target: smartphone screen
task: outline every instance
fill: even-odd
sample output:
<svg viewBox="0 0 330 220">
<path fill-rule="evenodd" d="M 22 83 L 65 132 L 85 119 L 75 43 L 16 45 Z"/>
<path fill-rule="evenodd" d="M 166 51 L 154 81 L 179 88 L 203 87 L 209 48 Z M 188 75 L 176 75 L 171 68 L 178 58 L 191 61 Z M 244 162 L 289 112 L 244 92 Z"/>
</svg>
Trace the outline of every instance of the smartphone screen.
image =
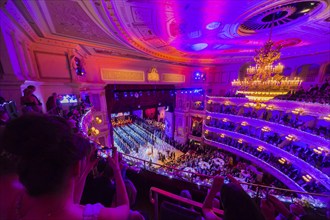
<svg viewBox="0 0 330 220">
<path fill-rule="evenodd" d="M 100 157 L 98 158 L 102 157 L 103 158 L 107 158 L 108 156 L 106 153 L 101 150 L 98 150 L 97 153 L 97 157 Z"/>
</svg>

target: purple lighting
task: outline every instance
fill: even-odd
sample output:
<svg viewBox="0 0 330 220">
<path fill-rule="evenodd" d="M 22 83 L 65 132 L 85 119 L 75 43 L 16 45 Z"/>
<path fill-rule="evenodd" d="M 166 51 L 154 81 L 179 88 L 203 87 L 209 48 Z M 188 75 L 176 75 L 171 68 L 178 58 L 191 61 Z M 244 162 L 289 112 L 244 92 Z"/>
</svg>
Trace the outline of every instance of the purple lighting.
<svg viewBox="0 0 330 220">
<path fill-rule="evenodd" d="M 192 50 L 197 51 L 199 51 L 204 49 L 209 45 L 206 43 L 196 43 L 198 44 L 194 44 L 191 46 Z"/>
<path fill-rule="evenodd" d="M 219 27 L 221 23 L 219 22 L 212 22 L 206 25 L 206 29 L 210 30 L 214 30 L 218 28 L 219 28 Z"/>
<path fill-rule="evenodd" d="M 199 71 L 195 71 L 197 72 L 194 72 L 194 76 L 193 76 L 195 80 L 205 80 L 206 78 L 206 74 L 203 73 Z"/>
</svg>

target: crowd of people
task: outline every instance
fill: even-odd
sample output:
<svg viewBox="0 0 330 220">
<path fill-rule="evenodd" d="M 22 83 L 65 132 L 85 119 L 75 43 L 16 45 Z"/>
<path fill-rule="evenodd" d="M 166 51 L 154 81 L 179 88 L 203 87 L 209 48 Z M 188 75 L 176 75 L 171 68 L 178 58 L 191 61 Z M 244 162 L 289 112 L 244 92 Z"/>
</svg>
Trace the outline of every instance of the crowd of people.
<svg viewBox="0 0 330 220">
<path fill-rule="evenodd" d="M 301 85 L 297 90 L 298 91 L 290 91 L 286 94 L 275 97 L 275 99 L 283 100 L 287 100 L 303 102 L 317 103 L 324 104 L 330 104 L 330 86 L 329 81 L 327 78 L 323 83 L 319 84 L 311 85 L 308 89 L 304 89 Z M 234 90 L 229 90 L 225 93 L 224 97 L 245 97 L 245 95 L 238 93 Z"/>
<path fill-rule="evenodd" d="M 282 158 L 280 156 L 276 156 L 269 152 L 261 150 L 258 150 L 258 146 L 247 142 L 243 142 L 238 138 L 227 136 L 227 135 L 222 137 L 217 133 L 212 132 L 208 132 L 208 134 L 204 136 L 208 140 L 210 140 L 236 148 L 242 151 L 252 155 L 264 161 L 270 165 L 274 167 L 286 175 L 293 180 L 307 191 L 309 192 L 320 193 L 328 192 L 324 186 L 318 182 L 314 180 L 308 182 L 303 179 L 304 171 L 294 165 L 290 163 L 284 162 L 282 163 L 278 161 Z"/>
<path fill-rule="evenodd" d="M 188 153 L 181 156 L 174 161 L 166 163 L 167 166 L 174 167 L 177 169 L 185 171 L 189 171 L 196 174 L 201 174 L 207 177 L 211 177 L 219 175 L 222 176 L 229 174 L 237 178 L 242 182 L 250 183 L 261 184 L 272 186 L 280 188 L 286 188 L 282 183 L 275 178 L 270 175 L 259 170 L 253 166 L 247 161 L 243 159 L 230 154 L 217 148 L 210 146 L 206 146 L 202 147 L 200 146 L 196 148 L 191 148 Z M 192 175 L 183 174 L 185 178 L 190 179 Z M 203 176 L 197 177 L 196 175 L 196 180 L 203 179 Z M 246 189 L 251 189 L 254 187 L 246 187 Z M 280 195 L 278 191 L 278 195 Z"/>
<path fill-rule="evenodd" d="M 328 79 L 326 79 L 324 83 L 323 83 L 319 86 L 318 84 L 312 85 L 306 90 L 302 87 L 300 87 L 297 91 L 293 92 L 289 92 L 288 94 L 281 96 L 276 97 L 276 99 L 286 100 L 290 100 L 304 102 L 308 102 L 326 104 L 330 104 L 330 85 L 328 81 Z"/>
<path fill-rule="evenodd" d="M 263 108 L 255 108 L 248 106 L 243 106 L 229 105 L 225 103 L 212 103 L 207 104 L 207 111 L 213 112 L 220 113 L 235 115 L 263 120 L 287 126 L 320 136 L 330 140 L 330 128 L 325 125 L 318 125 L 316 117 L 311 117 L 310 120 L 306 121 L 303 120 L 303 117 L 299 117 L 299 115 L 296 115 L 291 112 L 284 112 L 280 110 L 275 110 Z"/>
<path fill-rule="evenodd" d="M 226 182 L 224 177 L 218 176 L 214 178 L 212 186 L 205 199 L 202 208 L 203 213 L 206 219 L 218 220 L 225 219 L 233 219 L 248 220 L 252 219 L 257 220 L 264 220 L 285 219 L 289 220 L 318 219 L 324 219 L 320 216 L 317 216 L 312 214 L 308 214 L 304 208 L 298 204 L 291 204 L 289 208 L 286 206 L 274 196 L 270 195 L 258 202 L 252 200 L 239 183 L 232 175 L 226 175 L 229 182 Z M 214 213 L 212 209 L 220 207 L 216 204 L 220 204 L 223 211 L 223 218 L 221 218 Z M 219 200 L 217 198 L 220 193 Z"/>
<path fill-rule="evenodd" d="M 235 123 L 213 118 L 206 121 L 206 125 L 240 133 L 256 138 L 279 147 L 308 162 L 319 169 L 327 168 L 329 165 L 329 159 L 327 155 L 314 153 L 311 148 L 297 145 L 294 141 L 288 141 L 286 138 L 275 132 L 263 132 L 259 129 L 248 129 L 248 126 L 243 126 L 239 123 Z M 218 156 L 220 151 L 211 151 L 205 150 L 202 145 L 198 145 L 197 149 L 201 148 L 204 150 L 197 150 L 196 153 L 192 153 L 192 145 L 188 146 L 189 151 L 178 157 L 173 156 L 173 151 L 167 149 L 163 149 L 158 145 L 154 145 L 158 155 L 158 160 L 152 162 L 160 161 L 165 165 L 174 169 L 188 171 L 207 176 L 230 173 L 235 176 L 239 177 L 241 176 L 231 172 L 228 168 L 220 167 L 214 163 L 213 159 Z M 309 182 L 305 181 L 302 176 L 306 174 L 299 168 L 289 163 L 279 164 L 280 157 L 266 151 L 257 151 L 258 146 L 248 143 L 239 143 L 239 139 L 227 136 L 223 137 L 216 133 L 209 132 L 204 138 L 235 147 L 245 152 L 255 156 L 281 171 L 304 188 L 306 190 L 310 192 L 321 193 L 327 191 L 324 186 L 314 180 Z M 141 126 L 142 120 L 139 120 L 140 126 L 134 123 L 122 124 L 114 130 L 119 129 L 123 133 L 115 132 L 120 140 L 125 143 L 131 149 L 141 148 L 143 145 L 136 140 L 144 140 L 143 144 L 148 143 L 147 136 L 154 140 L 153 135 Z M 162 167 L 158 172 L 166 171 L 170 173 L 174 176 L 182 176 L 182 173 L 173 172 L 173 170 Z M 148 156 L 143 150 L 141 154 L 130 154 L 148 161 Z M 252 183 L 257 183 L 255 178 L 245 180 Z M 279 188 L 284 187 L 280 182 L 274 181 Z M 190 180 L 192 175 L 184 176 L 184 180 Z M 200 182 L 200 175 L 196 175 L 195 181 Z M 228 164 L 228 160 L 224 160 L 224 164 Z M 223 158 L 223 153 L 218 157 Z M 257 177 L 250 174 L 249 177 Z M 140 132 L 145 134 L 140 136 Z M 159 169 L 155 167 L 154 171 Z M 132 126 L 134 127 L 134 133 L 133 131 Z"/>
<path fill-rule="evenodd" d="M 98 144 L 93 143 L 80 133 L 77 125 L 86 109 L 83 103 L 76 106 L 67 112 L 60 110 L 60 106 L 57 102 L 57 94 L 52 94 L 47 105 L 47 114 L 42 114 L 41 108 L 42 104 L 34 94 L 35 88 L 29 87 L 21 99 L 24 111 L 22 116 L 16 119 L 3 121 L 0 125 L 0 144 L 1 148 L 0 161 L 0 184 L 0 208 L 1 218 L 8 219 L 147 219 L 139 212 L 131 210 L 136 202 L 137 190 L 132 181 L 127 178 L 125 174 L 127 167 L 116 148 L 111 148 L 112 154 L 105 157 L 96 157 L 99 148 Z M 261 201 L 260 208 L 255 204 L 245 191 L 255 191 L 253 186 L 240 186 L 237 180 L 282 188 L 286 188 L 280 181 L 256 168 L 246 161 L 211 146 L 181 144 L 165 136 L 163 132 L 142 120 L 119 121 L 114 128 L 114 144 L 125 153 L 139 153 L 143 147 L 149 149 L 151 154 L 155 153 L 157 160 L 162 161 L 165 166 L 161 167 L 150 164 L 148 169 L 158 172 L 162 170 L 178 176 L 187 181 L 193 180 L 197 182 L 204 181 L 213 182 L 211 189 L 206 198 L 202 210 L 206 220 L 217 218 L 212 211 L 214 197 L 221 191 L 220 199 L 224 212 L 224 219 L 265 219 L 274 220 L 278 212 L 288 219 L 294 219 L 307 213 L 301 212 L 297 213 L 288 209 L 274 197 L 270 196 Z M 305 182 L 301 177 L 301 171 L 292 165 L 278 163 L 278 158 L 269 153 L 257 150 L 251 143 L 241 143 L 235 138 L 226 136 L 221 138 L 217 133 L 209 132 L 205 137 L 206 139 L 229 145 L 260 158 L 283 172 L 309 192 L 322 193 L 326 191 L 324 187 L 315 181 Z M 271 144 L 280 144 L 278 137 L 259 136 Z M 285 145 L 282 149 L 300 153 L 302 158 L 304 152 L 300 152 L 294 145 Z M 272 194 L 281 195 L 282 191 L 273 190 L 272 192 L 259 192 L 263 194 Z M 176 155 L 177 150 L 173 146 L 186 152 L 182 155 Z M 227 175 L 231 183 L 227 184 L 221 176 Z M 238 127 L 231 124 L 227 129 L 234 129 Z M 245 133 L 243 129 L 236 132 Z M 179 171 L 191 171 L 187 173 Z"/>
<path fill-rule="evenodd" d="M 252 127 L 248 125 L 245 126 L 241 125 L 241 122 L 237 123 L 225 120 L 225 122 L 223 118 L 211 118 L 210 120 L 206 120 L 206 125 L 213 127 L 236 132 L 253 137 L 273 145 L 281 148 L 285 150 L 291 154 L 296 156 L 307 162 L 313 166 L 321 170 L 325 169 L 330 167 L 330 155 L 324 152 L 319 153 L 315 152 L 313 147 L 307 144 L 301 145 L 299 141 L 294 140 L 288 141 L 286 136 L 276 132 L 271 131 L 265 132 L 262 131 L 262 127 L 258 128 Z"/>
<path fill-rule="evenodd" d="M 104 206 L 99 203 L 93 204 L 81 205 L 80 200 L 87 176 L 90 171 L 99 160 L 95 157 L 95 149 L 86 138 L 72 131 L 72 127 L 64 118 L 43 114 L 26 114 L 16 119 L 10 121 L 6 126 L 1 136 L 1 190 L 0 209 L 2 219 L 127 219 L 129 215 L 129 201 L 124 181 L 122 177 L 120 165 L 117 152 L 114 148 L 112 157 L 108 157 L 106 161 L 112 169 L 116 188 L 115 207 L 109 208 Z"/>
<path fill-rule="evenodd" d="M 135 120 L 135 118 L 132 120 L 130 116 L 125 116 L 127 117 L 113 118 L 114 132 L 114 139 L 115 145 L 119 147 L 123 152 L 132 156 L 137 157 L 144 160 L 155 162 L 160 162 L 164 163 L 169 160 L 173 160 L 175 157 L 175 153 L 176 149 L 171 145 L 158 137 L 166 137 L 163 135 L 158 136 L 146 129 L 143 125 L 145 122 L 150 130 L 151 126 L 148 123 L 141 120 Z"/>
</svg>

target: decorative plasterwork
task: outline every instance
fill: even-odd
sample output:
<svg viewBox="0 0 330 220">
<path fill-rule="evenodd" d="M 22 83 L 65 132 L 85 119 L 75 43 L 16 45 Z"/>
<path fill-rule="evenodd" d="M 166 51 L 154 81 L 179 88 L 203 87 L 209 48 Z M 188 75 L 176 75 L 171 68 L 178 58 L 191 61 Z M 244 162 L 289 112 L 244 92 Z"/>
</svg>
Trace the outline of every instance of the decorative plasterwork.
<svg viewBox="0 0 330 220">
<path fill-rule="evenodd" d="M 128 70 L 122 70 L 110 69 L 102 68 L 101 71 L 101 76 L 102 80 L 107 81 L 111 81 L 118 82 L 116 81 L 123 82 L 144 82 L 145 80 L 145 76 L 144 71 Z"/>
<path fill-rule="evenodd" d="M 17 27 L 15 28 L 19 27 L 21 32 L 22 32 L 26 34 L 26 36 L 30 38 L 30 40 L 37 41 L 39 38 L 31 27 L 19 11 L 14 4 L 13 1 L 7 1 L 4 11 L 6 15 L 10 18 L 11 17 Z"/>
<path fill-rule="evenodd" d="M 55 34 L 68 37 L 73 38 L 106 44 L 118 44 L 114 40 L 105 33 L 89 16 L 81 7 L 78 2 L 74 1 L 65 1 L 65 3 L 62 1 L 46 1 L 47 8 L 52 21 L 50 21 L 54 28 Z"/>
<path fill-rule="evenodd" d="M 68 59 L 67 54 L 63 53 L 55 53 L 39 51 L 34 51 L 35 58 L 39 74 L 40 79 L 49 80 L 60 80 L 70 81 L 71 79 L 71 73 L 69 68 L 68 67 Z"/>
<path fill-rule="evenodd" d="M 162 80 L 163 82 L 174 83 L 184 83 L 185 81 L 185 76 L 180 74 L 169 73 L 166 73 L 162 74 Z"/>
<path fill-rule="evenodd" d="M 148 81 L 153 81 L 158 82 L 160 79 L 159 74 L 156 68 L 157 67 L 152 67 L 150 71 L 150 72 L 147 73 L 147 77 Z"/>
<path fill-rule="evenodd" d="M 268 37 L 266 33 L 260 34 L 255 34 L 251 37 L 244 36 L 244 41 L 238 30 L 239 26 L 248 18 L 252 16 L 256 13 L 263 13 L 268 16 L 279 7 L 284 4 L 289 4 L 284 0 L 273 1 L 267 0 L 242 0 L 238 2 L 220 1 L 204 0 L 206 1 L 163 1 L 161 4 L 157 1 L 132 1 L 120 0 L 112 1 L 98 0 L 98 9 L 103 6 L 104 11 L 107 11 L 108 23 L 110 20 L 111 26 L 116 28 L 116 33 L 125 41 L 138 50 L 160 59 L 181 63 L 198 63 L 202 65 L 220 63 L 228 63 L 250 61 L 255 49 L 266 41 Z M 283 25 L 286 29 L 277 27 L 278 31 L 273 34 L 273 40 L 280 43 L 295 38 L 294 42 L 287 44 L 283 54 L 283 58 L 293 53 L 286 53 L 286 51 L 292 51 L 294 47 L 309 45 L 317 47 L 325 42 L 324 38 L 309 39 L 305 33 L 297 34 L 300 26 L 305 26 L 312 27 L 318 22 L 326 22 L 321 18 L 326 11 L 327 5 L 324 0 L 316 0 L 308 2 L 319 5 L 311 13 L 305 12 L 309 19 L 298 19 L 294 23 L 295 25 L 287 26 Z M 297 7 L 301 11 L 296 12 L 288 6 L 286 12 L 282 12 L 290 14 L 299 13 L 304 9 Z M 303 54 L 310 53 L 311 50 L 298 50 Z M 318 33 L 314 30 L 309 30 L 313 35 Z M 268 23 L 266 28 L 270 28 Z M 320 27 L 323 30 L 327 29 Z"/>
</svg>

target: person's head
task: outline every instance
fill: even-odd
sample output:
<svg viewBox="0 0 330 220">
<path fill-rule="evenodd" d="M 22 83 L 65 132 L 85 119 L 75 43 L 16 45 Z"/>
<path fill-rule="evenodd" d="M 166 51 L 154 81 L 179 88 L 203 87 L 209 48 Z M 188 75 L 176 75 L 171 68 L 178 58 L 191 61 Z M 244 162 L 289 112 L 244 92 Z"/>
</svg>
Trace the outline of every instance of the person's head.
<svg viewBox="0 0 330 220">
<path fill-rule="evenodd" d="M 231 183 L 222 185 L 221 194 L 221 201 L 224 211 L 224 220 L 248 220 L 252 219 L 257 220 L 265 220 L 259 208 L 252 200 L 248 194 L 238 185 Z"/>
<path fill-rule="evenodd" d="M 31 89 L 27 88 L 23 90 L 24 97 L 25 96 L 27 96 L 32 94 L 33 92 Z"/>
<path fill-rule="evenodd" d="M 55 116 L 39 115 L 25 115 L 8 123 L 4 131 L 3 142 L 5 150 L 20 157 L 18 164 L 17 170 L 20 180 L 27 190 L 30 195 L 35 197 L 40 196 L 60 193 L 64 190 L 68 183 L 78 172 L 76 168 L 79 161 L 85 156 L 89 146 L 89 142 L 81 137 L 73 134 L 70 127 L 64 119 Z"/>
<path fill-rule="evenodd" d="M 7 112 L 8 111 L 4 111 L 6 110 L 0 108 L 0 121 L 5 122 L 5 123 L 9 121 L 10 118 Z"/>
<path fill-rule="evenodd" d="M 26 88 L 32 91 L 32 93 L 35 92 L 36 88 L 35 86 L 31 85 L 30 85 Z"/>
<path fill-rule="evenodd" d="M 180 196 L 188 199 L 192 200 L 192 197 L 189 190 L 183 190 L 180 192 Z"/>
</svg>

